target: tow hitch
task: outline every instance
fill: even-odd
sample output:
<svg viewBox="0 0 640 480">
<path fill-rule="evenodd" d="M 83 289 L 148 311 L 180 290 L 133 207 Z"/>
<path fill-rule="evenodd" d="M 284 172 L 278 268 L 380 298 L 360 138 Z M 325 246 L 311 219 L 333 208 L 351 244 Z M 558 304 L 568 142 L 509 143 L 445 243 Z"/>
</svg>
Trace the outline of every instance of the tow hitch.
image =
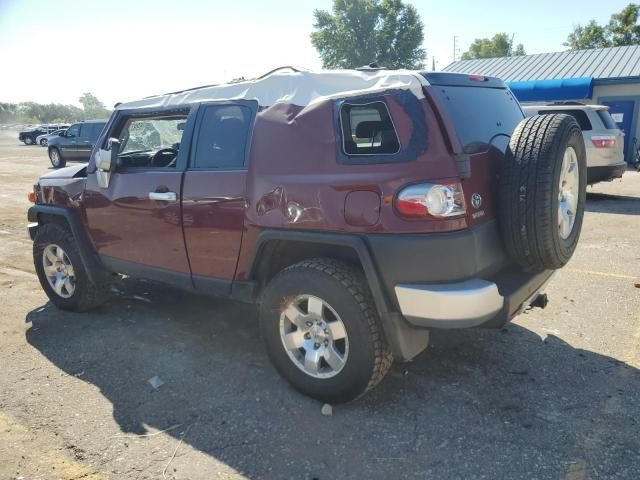
<svg viewBox="0 0 640 480">
<path fill-rule="evenodd" d="M 541 293 L 543 294 L 540 294 L 531 302 L 530 307 L 533 308 L 538 308 L 545 309 L 548 303 L 548 298 L 546 293 Z"/>
</svg>

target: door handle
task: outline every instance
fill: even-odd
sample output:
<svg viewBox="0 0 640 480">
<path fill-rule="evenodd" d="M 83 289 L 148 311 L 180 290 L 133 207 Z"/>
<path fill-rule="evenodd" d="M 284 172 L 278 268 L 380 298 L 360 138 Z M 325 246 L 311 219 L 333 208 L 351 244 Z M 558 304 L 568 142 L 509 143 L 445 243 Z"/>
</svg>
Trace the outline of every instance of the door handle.
<svg viewBox="0 0 640 480">
<path fill-rule="evenodd" d="M 177 200 L 177 196 L 175 192 L 149 192 L 148 196 L 149 200 L 163 201 L 174 202 Z"/>
</svg>

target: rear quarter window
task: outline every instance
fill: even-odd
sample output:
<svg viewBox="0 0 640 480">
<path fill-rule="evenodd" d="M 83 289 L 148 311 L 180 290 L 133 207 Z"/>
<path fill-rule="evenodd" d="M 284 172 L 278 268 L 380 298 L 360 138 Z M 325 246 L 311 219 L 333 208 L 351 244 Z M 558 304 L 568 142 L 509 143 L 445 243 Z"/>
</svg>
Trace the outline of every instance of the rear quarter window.
<svg viewBox="0 0 640 480">
<path fill-rule="evenodd" d="M 400 142 L 385 102 L 379 101 L 361 105 L 343 104 L 341 110 L 341 122 L 343 141 L 343 152 L 348 155 L 367 155 L 384 154 L 388 155 L 397 153 L 400 149 Z"/>
<path fill-rule="evenodd" d="M 572 116 L 576 121 L 580 127 L 584 131 L 588 131 L 593 129 L 592 125 L 586 113 L 582 110 L 573 110 L 569 109 L 565 110 L 560 109 L 556 110 L 545 110 L 537 112 L 542 115 L 549 114 L 564 114 Z"/>
<path fill-rule="evenodd" d="M 611 115 L 608 110 L 598 110 L 597 113 L 599 117 L 603 123 L 605 128 L 608 129 L 619 129 L 618 125 L 617 124 L 613 119 Z"/>
</svg>

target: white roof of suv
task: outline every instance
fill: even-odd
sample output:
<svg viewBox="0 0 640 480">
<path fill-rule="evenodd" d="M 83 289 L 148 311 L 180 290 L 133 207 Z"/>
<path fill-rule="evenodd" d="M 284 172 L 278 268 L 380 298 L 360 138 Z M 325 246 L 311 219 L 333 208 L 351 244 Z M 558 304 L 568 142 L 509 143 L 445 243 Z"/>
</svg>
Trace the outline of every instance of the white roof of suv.
<svg viewBox="0 0 640 480">
<path fill-rule="evenodd" d="M 423 98 L 422 87 L 428 84 L 427 80 L 416 71 L 402 70 L 327 70 L 315 72 L 281 68 L 257 79 L 205 87 L 146 98 L 141 100 L 119 104 L 117 109 L 162 108 L 173 105 L 177 106 L 193 103 L 220 100 L 256 100 L 259 105 L 268 107 L 278 103 L 285 103 L 304 107 L 318 101 L 338 96 L 345 97 L 380 92 L 392 89 L 409 89 L 419 98 Z"/>
</svg>

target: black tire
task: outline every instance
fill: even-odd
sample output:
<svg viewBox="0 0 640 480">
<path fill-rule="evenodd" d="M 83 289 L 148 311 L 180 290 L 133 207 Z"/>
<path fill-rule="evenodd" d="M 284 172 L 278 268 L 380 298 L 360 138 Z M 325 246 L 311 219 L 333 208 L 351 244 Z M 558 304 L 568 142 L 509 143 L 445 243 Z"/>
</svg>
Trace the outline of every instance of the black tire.
<svg viewBox="0 0 640 480">
<path fill-rule="evenodd" d="M 537 272 L 547 269 L 559 269 L 567 263 L 575 250 L 580 235 L 585 207 L 587 174 L 585 148 L 580 127 L 572 116 L 561 114 L 531 116 L 519 124 L 511 137 L 509 148 L 500 172 L 499 187 L 499 220 L 503 241 L 510 256 L 528 272 Z M 572 147 L 576 157 L 578 172 L 577 203 L 573 225 L 567 238 L 562 238 L 559 229 L 560 176 L 562 172 L 564 154 Z"/>
<path fill-rule="evenodd" d="M 71 232 L 62 226 L 54 223 L 42 225 L 38 230 L 33 245 L 33 256 L 35 269 L 42 287 L 52 303 L 60 309 L 74 311 L 85 311 L 101 305 L 108 297 L 109 286 L 106 282 L 98 285 L 89 281 L 79 254 L 78 246 Z M 56 245 L 62 248 L 69 259 L 75 273 L 75 290 L 70 297 L 64 298 L 53 289 L 46 276 L 43 257 L 45 248 L 50 245 Z"/>
<path fill-rule="evenodd" d="M 47 146 L 48 142 L 46 138 L 42 138 L 39 143 L 41 147 L 42 146 L 43 147 Z"/>
<path fill-rule="evenodd" d="M 23 141 L 25 144 L 26 145 L 32 145 L 34 142 L 34 138 L 31 136 L 25 136 L 23 140 Z"/>
<path fill-rule="evenodd" d="M 66 160 L 62 156 L 60 152 L 56 147 L 51 147 L 48 152 L 51 164 L 55 168 L 63 168 L 66 164 Z"/>
<path fill-rule="evenodd" d="M 381 381 L 391 366 L 393 358 L 380 324 L 375 306 L 362 272 L 342 262 L 327 258 L 314 258 L 299 262 L 280 272 L 268 285 L 263 294 L 260 309 L 260 327 L 269 357 L 277 370 L 296 390 L 322 401 L 332 403 L 348 402 L 357 398 L 369 391 Z M 296 365 L 285 348 L 280 333 L 281 313 L 289 301 L 303 295 L 312 295 L 321 299 L 333 309 L 344 324 L 348 340 L 348 355 L 341 370 L 330 378 L 314 378 Z"/>
</svg>

